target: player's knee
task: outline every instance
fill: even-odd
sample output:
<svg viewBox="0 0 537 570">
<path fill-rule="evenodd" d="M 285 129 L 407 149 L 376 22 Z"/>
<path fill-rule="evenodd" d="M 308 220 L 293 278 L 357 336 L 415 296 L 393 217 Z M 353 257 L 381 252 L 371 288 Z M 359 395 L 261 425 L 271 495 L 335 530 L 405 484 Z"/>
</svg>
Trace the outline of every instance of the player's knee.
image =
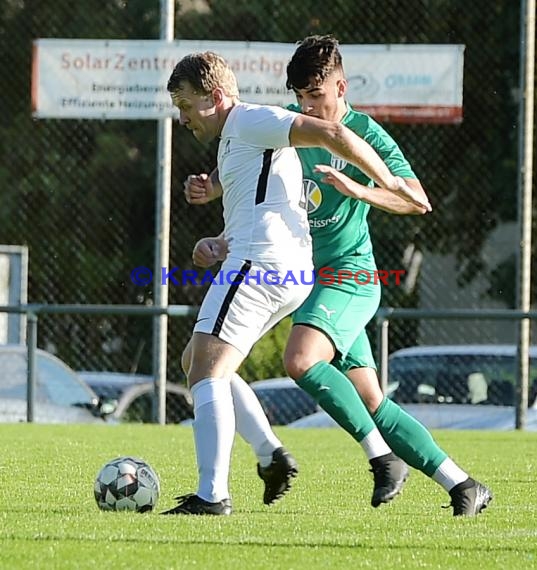
<svg viewBox="0 0 537 570">
<path fill-rule="evenodd" d="M 288 350 L 284 354 L 284 366 L 288 375 L 293 379 L 297 380 L 303 376 L 307 371 L 319 361 L 319 358 L 315 354 L 301 351 L 299 352 Z"/>
<path fill-rule="evenodd" d="M 366 407 L 371 414 L 374 414 L 377 410 L 382 402 L 383 399 L 382 394 L 373 393 L 369 392 L 365 392 L 363 395 L 361 394 L 362 399 Z"/>
</svg>

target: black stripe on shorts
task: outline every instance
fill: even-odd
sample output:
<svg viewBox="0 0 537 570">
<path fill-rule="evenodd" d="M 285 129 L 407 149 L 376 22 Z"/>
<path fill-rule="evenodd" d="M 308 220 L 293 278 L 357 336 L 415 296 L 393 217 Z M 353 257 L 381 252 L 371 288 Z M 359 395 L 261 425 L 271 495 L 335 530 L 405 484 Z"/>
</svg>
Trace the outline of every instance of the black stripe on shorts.
<svg viewBox="0 0 537 570">
<path fill-rule="evenodd" d="M 252 264 L 251 260 L 246 260 L 238 273 L 235 277 L 224 299 L 222 306 L 216 319 L 214 327 L 211 334 L 217 337 L 220 332 L 224 321 L 232 301 L 237 291 L 239 286 L 244 280 L 245 275 L 249 272 Z"/>
<path fill-rule="evenodd" d="M 266 149 L 263 154 L 263 164 L 260 175 L 258 181 L 256 193 L 255 205 L 260 204 L 265 201 L 267 189 L 268 177 L 271 164 L 272 158 L 274 151 L 273 149 Z"/>
</svg>

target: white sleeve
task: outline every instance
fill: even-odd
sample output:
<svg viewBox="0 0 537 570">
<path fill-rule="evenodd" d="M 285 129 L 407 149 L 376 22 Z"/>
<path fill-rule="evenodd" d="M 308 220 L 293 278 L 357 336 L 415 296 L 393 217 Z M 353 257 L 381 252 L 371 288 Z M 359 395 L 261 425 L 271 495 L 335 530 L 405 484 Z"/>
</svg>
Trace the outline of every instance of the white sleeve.
<svg viewBox="0 0 537 570">
<path fill-rule="evenodd" d="M 249 108 L 241 115 L 239 124 L 237 125 L 239 137 L 244 141 L 252 145 L 267 148 L 282 148 L 291 146 L 289 139 L 289 133 L 292 125 L 298 113 L 276 106 L 259 106 Z"/>
</svg>

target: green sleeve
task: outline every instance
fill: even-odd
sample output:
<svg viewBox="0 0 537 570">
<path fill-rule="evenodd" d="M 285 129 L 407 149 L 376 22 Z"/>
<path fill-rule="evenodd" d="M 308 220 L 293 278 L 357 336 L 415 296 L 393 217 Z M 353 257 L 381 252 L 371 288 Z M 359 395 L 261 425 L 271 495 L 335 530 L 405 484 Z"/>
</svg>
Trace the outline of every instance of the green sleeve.
<svg viewBox="0 0 537 570">
<path fill-rule="evenodd" d="M 364 138 L 379 154 L 393 174 L 406 178 L 417 178 L 408 161 L 407 161 L 398 145 L 388 132 L 372 118 L 368 116 L 368 124 Z"/>
</svg>

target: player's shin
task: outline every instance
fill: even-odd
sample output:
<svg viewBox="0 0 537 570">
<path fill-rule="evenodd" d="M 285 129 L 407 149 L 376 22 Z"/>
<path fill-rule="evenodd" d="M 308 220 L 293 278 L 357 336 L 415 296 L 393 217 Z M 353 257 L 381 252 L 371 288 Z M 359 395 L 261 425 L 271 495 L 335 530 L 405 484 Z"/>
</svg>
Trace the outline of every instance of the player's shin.
<svg viewBox="0 0 537 570">
<path fill-rule="evenodd" d="M 250 387 L 236 372 L 231 378 L 231 390 L 235 409 L 236 431 L 253 449 L 261 466 L 266 467 L 272 462 L 273 452 L 283 445 L 274 433 L 271 427 L 268 419 L 257 397 L 254 392 Z"/>
<path fill-rule="evenodd" d="M 419 422 L 403 410 L 399 405 L 385 397 L 382 403 L 373 415 L 373 419 L 387 443 L 397 455 L 409 465 L 421 471 L 428 476 L 431 477 L 446 458 L 447 454 L 439 447 L 428 430 Z"/>
<path fill-rule="evenodd" d="M 192 391 L 195 417 L 193 427 L 199 474 L 199 485 L 197 495 L 206 501 L 213 503 L 229 498 L 228 481 L 231 453 L 235 431 L 234 408 L 229 379 L 221 378 L 205 378 L 193 386 Z"/>
<path fill-rule="evenodd" d="M 297 380 L 297 384 L 315 399 L 324 410 L 344 429 L 357 441 L 361 443 L 370 433 L 376 431 L 376 427 L 368 411 L 360 397 L 346 376 L 329 363 L 321 361 L 310 368 Z M 383 452 L 389 454 L 390 450 L 383 441 Z M 374 451 L 373 456 L 382 454 Z M 370 437 L 369 442 L 374 441 Z"/>
</svg>

